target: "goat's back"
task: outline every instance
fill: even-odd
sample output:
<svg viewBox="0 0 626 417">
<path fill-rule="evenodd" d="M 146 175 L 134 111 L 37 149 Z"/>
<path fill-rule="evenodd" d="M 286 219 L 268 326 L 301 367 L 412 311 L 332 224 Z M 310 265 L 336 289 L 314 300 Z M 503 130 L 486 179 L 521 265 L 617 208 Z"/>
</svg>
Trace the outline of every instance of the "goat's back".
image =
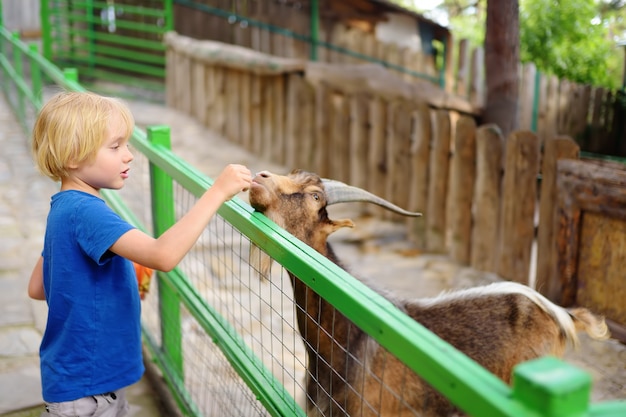
<svg viewBox="0 0 626 417">
<path fill-rule="evenodd" d="M 446 293 L 439 297 L 407 303 L 405 307 L 409 315 L 439 336 L 476 361 L 507 383 L 511 380 L 513 367 L 521 362 L 547 355 L 562 356 L 568 342 L 576 346 L 578 342 L 576 331 L 584 330 L 593 338 L 602 339 L 608 336 L 606 325 L 602 319 L 597 318 L 586 309 L 577 309 L 570 312 L 556 305 L 527 286 L 510 282 L 504 282 L 468 290 Z"/>
</svg>

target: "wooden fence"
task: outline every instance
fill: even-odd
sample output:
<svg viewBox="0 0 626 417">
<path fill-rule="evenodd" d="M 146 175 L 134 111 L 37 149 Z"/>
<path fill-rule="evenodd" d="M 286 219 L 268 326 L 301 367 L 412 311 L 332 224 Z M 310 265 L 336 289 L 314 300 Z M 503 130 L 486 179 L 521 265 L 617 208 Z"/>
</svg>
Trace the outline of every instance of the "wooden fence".
<svg viewBox="0 0 626 417">
<path fill-rule="evenodd" d="M 618 93 L 608 89 L 579 84 L 538 73 L 533 63 L 520 65 L 519 129 L 536 131 L 541 141 L 557 134 L 565 134 L 575 139 L 585 151 L 626 156 L 626 130 L 621 123 L 626 107 L 617 97 Z M 208 39 L 241 46 L 276 56 L 307 60 L 310 55 L 309 27 L 310 18 L 306 9 L 298 9 L 287 3 L 275 2 L 239 2 L 213 0 L 207 2 L 222 10 L 232 11 L 228 18 L 175 4 L 175 30 L 184 35 L 200 39 Z M 318 61 L 337 64 L 354 64 L 378 61 L 386 65 L 407 81 L 418 81 L 417 74 L 439 86 L 442 76 L 433 55 L 378 40 L 372 31 L 363 30 L 357 25 L 348 25 L 338 21 L 327 21 L 320 29 L 320 40 L 336 48 L 317 47 Z M 446 67 L 443 71 L 443 79 L 446 91 L 467 99 L 479 113 L 484 104 L 484 52 L 482 48 L 471 48 L 468 41 L 463 39 L 456 42 L 448 32 L 446 40 L 449 44 L 445 54 Z M 247 24 L 245 18 L 253 19 L 266 25 L 262 27 Z M 234 16 L 243 16 L 242 20 L 233 19 Z"/>
<path fill-rule="evenodd" d="M 469 103 L 434 89 L 432 93 L 405 81 L 385 69 L 356 66 L 334 66 L 278 58 L 210 41 L 198 41 L 171 33 L 166 36 L 168 105 L 192 115 L 208 127 L 264 158 L 291 168 L 302 168 L 367 189 L 403 207 L 425 213 L 425 218 L 406 221 L 414 241 L 429 252 L 448 253 L 456 260 L 483 270 L 496 272 L 505 278 L 526 283 L 530 274 L 531 247 L 535 238 L 535 211 L 551 213 L 554 202 L 552 168 L 559 157 L 577 155 L 578 147 L 571 139 L 554 139 L 554 146 L 546 146 L 543 155 L 538 136 L 528 130 L 515 132 L 505 141 L 496 126 L 477 126 Z M 553 221 L 542 214 L 539 239 L 541 259 L 541 274 L 551 273 L 553 240 L 541 234 L 551 230 Z M 541 195 L 550 197 L 540 200 L 537 178 L 541 163 L 544 167 Z M 378 212 L 396 221 L 401 218 Z"/>
</svg>

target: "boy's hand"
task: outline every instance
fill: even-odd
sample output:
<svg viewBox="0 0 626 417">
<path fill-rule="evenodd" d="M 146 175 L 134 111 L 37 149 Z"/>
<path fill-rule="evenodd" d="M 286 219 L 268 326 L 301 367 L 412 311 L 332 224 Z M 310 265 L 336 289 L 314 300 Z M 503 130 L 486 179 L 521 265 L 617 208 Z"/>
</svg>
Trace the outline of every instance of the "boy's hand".
<svg viewBox="0 0 626 417">
<path fill-rule="evenodd" d="M 237 164 L 231 164 L 226 166 L 215 181 L 212 188 L 215 188 L 222 192 L 225 197 L 225 201 L 229 200 L 241 191 L 247 191 L 251 184 L 252 178 L 251 171 L 246 166 Z"/>
</svg>

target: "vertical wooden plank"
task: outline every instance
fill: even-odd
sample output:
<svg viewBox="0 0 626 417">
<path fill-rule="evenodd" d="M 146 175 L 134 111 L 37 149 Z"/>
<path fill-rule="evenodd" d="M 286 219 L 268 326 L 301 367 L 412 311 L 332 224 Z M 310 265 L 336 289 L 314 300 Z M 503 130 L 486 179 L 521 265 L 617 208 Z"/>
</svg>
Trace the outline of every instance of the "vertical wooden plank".
<svg viewBox="0 0 626 417">
<path fill-rule="evenodd" d="M 535 81 L 536 71 L 536 66 L 532 63 L 522 65 L 522 78 L 520 96 L 520 123 L 519 128 L 525 130 L 531 130 L 534 106 Z"/>
<path fill-rule="evenodd" d="M 506 279 L 526 284 L 529 276 L 532 244 L 534 237 L 534 218 L 537 199 L 537 180 L 539 164 L 539 141 L 537 136 L 529 131 L 516 131 L 509 135 L 506 146 L 505 172 L 503 181 L 502 206 L 502 214 L 500 220 L 500 250 L 498 274 Z"/>
<path fill-rule="evenodd" d="M 560 281 L 557 266 L 557 248 L 556 244 L 557 226 L 556 222 L 557 198 L 557 161 L 564 159 L 578 159 L 580 148 L 571 138 L 563 136 L 545 139 L 542 162 L 542 179 L 541 184 L 539 222 L 537 240 L 537 259 L 535 288 L 541 293 L 553 301 L 558 301 L 560 296 Z"/>
<path fill-rule="evenodd" d="M 240 127 L 239 131 L 240 137 L 240 143 L 243 148 L 249 151 L 251 150 L 252 137 L 251 122 L 251 111 L 252 107 L 251 102 L 251 72 L 247 71 L 240 73 L 240 108 Z"/>
<path fill-rule="evenodd" d="M 400 207 L 407 208 L 409 203 L 409 185 L 412 181 L 410 174 L 410 159 L 412 116 L 414 108 L 411 103 L 403 100 L 394 102 L 390 107 L 388 136 L 387 141 L 387 162 L 388 172 L 385 198 Z M 397 221 L 405 220 L 403 217 L 389 212 L 387 218 Z"/>
<path fill-rule="evenodd" d="M 344 182 L 350 182 L 350 160 L 349 109 L 349 98 L 342 94 L 334 93 L 331 99 L 332 107 L 330 107 L 331 111 L 330 136 L 330 146 L 332 150 L 330 153 L 330 174 L 332 179 Z"/>
<path fill-rule="evenodd" d="M 429 170 L 429 162 L 430 148 L 432 140 L 431 110 L 426 103 L 422 103 L 413 114 L 413 126 L 411 152 L 411 179 L 409 193 L 409 203 L 408 210 L 413 211 L 420 212 L 427 216 L 428 186 L 429 178 L 428 174 Z M 426 223 L 424 218 L 415 219 L 411 218 L 406 220 L 409 238 L 420 248 L 426 248 Z"/>
<path fill-rule="evenodd" d="M 429 183 L 427 213 L 426 221 L 427 235 L 427 248 L 429 251 L 441 253 L 446 250 L 446 244 L 445 240 L 446 230 L 446 206 L 449 176 L 449 168 L 451 133 L 450 116 L 448 111 L 444 110 L 436 110 L 434 113 L 435 120 L 434 125 L 433 145 L 429 167 Z"/>
<path fill-rule="evenodd" d="M 384 196 L 385 185 L 387 172 L 386 163 L 386 146 L 387 104 L 381 97 L 373 97 L 370 102 L 370 107 L 369 112 L 370 116 L 369 145 L 369 151 L 367 164 L 369 173 L 368 178 L 367 189 L 371 192 L 379 196 Z M 371 205 L 367 207 L 368 211 L 381 215 L 384 213 L 383 209 L 377 206 Z"/>
<path fill-rule="evenodd" d="M 578 110 L 577 115 L 575 118 L 576 123 L 573 129 L 572 134 L 572 138 L 576 139 L 580 137 L 585 136 L 585 132 L 587 128 L 588 122 L 590 119 L 591 91 L 591 85 L 579 85 L 579 91 Z M 586 142 L 583 146 L 586 148 Z M 585 141 L 589 139 L 585 137 Z"/>
<path fill-rule="evenodd" d="M 226 136 L 232 143 L 241 144 L 240 122 L 239 118 L 241 117 L 240 109 L 241 95 L 241 85 L 242 73 L 238 70 L 225 69 L 227 70 L 225 81 L 226 83 L 225 99 L 226 103 L 226 111 L 227 113 L 225 131 Z"/>
<path fill-rule="evenodd" d="M 454 38 L 451 32 L 448 32 L 446 42 L 448 46 L 449 46 L 444 53 L 446 54 L 445 58 L 445 62 L 449 63 L 453 62 Z M 445 71 L 444 78 L 445 76 L 445 90 L 448 92 L 453 92 L 453 82 L 454 76 L 453 72 L 454 70 L 452 65 L 448 65 Z M 434 62 L 431 64 L 432 68 L 435 68 Z"/>
<path fill-rule="evenodd" d="M 567 80 L 560 80 L 559 85 L 558 115 L 557 118 L 557 134 L 568 133 L 569 120 L 571 115 L 571 109 L 569 103 L 569 99 L 571 87 L 571 82 Z"/>
<path fill-rule="evenodd" d="M 472 117 L 466 116 L 461 116 L 457 123 L 455 138 L 455 153 L 452 162 L 452 178 L 449 198 L 454 208 L 451 212 L 450 225 L 451 232 L 450 253 L 452 259 L 462 264 L 469 264 L 470 257 L 472 214 L 472 204 L 476 172 L 476 123 Z"/>
<path fill-rule="evenodd" d="M 463 39 L 459 41 L 458 63 L 457 67 L 456 84 L 456 94 L 461 95 L 459 96 L 467 97 L 468 93 L 469 62 L 469 43 L 468 39 Z"/>
<path fill-rule="evenodd" d="M 296 155 L 298 167 L 310 171 L 316 171 L 316 167 L 314 163 L 314 155 L 317 145 L 315 141 L 315 90 L 304 79 L 301 86 L 299 102 L 300 114 L 299 119 L 300 131 L 298 140 L 300 144 L 300 152 Z"/>
<path fill-rule="evenodd" d="M 178 67 L 177 63 L 178 61 L 178 52 L 171 46 L 167 46 L 166 55 L 166 78 L 165 82 L 166 90 L 166 103 L 169 108 L 177 109 L 176 90 L 176 82 Z"/>
<path fill-rule="evenodd" d="M 504 137 L 496 124 L 488 124 L 478 128 L 476 134 L 476 178 L 474 192 L 474 197 L 472 237 L 470 265 L 479 270 L 497 272 L 498 238 L 501 198 L 502 169 L 504 149 Z"/>
<path fill-rule="evenodd" d="M 289 171 L 298 168 L 297 163 L 297 155 L 300 151 L 299 146 L 300 127 L 299 122 L 300 115 L 299 108 L 300 85 L 302 81 L 300 75 L 294 74 L 288 74 L 286 78 L 285 135 L 285 164 Z"/>
<path fill-rule="evenodd" d="M 189 73 L 190 75 L 191 60 L 187 54 L 179 54 L 178 59 L 178 68 L 175 72 L 176 79 L 175 82 L 176 106 L 175 108 L 189 115 L 191 111 L 191 87 Z"/>
<path fill-rule="evenodd" d="M 221 67 L 212 66 L 207 68 L 205 76 L 205 85 L 207 86 L 206 95 L 206 119 L 209 127 L 221 135 L 225 135 L 226 118 L 225 103 L 225 86 L 226 70 Z"/>
<path fill-rule="evenodd" d="M 330 167 L 330 154 L 331 150 L 330 135 L 330 115 L 327 109 L 331 107 L 330 99 L 331 93 L 325 84 L 321 83 L 316 87 L 315 110 L 315 141 L 317 145 L 315 149 L 315 164 L 318 174 L 323 177 L 330 177 L 331 168 Z"/>
<path fill-rule="evenodd" d="M 247 20 L 241 20 L 243 21 L 238 21 L 232 25 L 233 37 L 233 44 L 248 48 L 251 46 L 251 35 L 248 24 Z M 235 12 L 241 16 L 245 16 L 249 15 L 248 4 L 249 2 L 246 0 L 235 0 Z"/>
<path fill-rule="evenodd" d="M 471 74 L 469 96 L 470 103 L 475 107 L 480 109 L 484 107 L 485 94 L 484 73 L 484 50 L 481 48 L 475 48 L 472 53 L 471 64 Z"/>
<path fill-rule="evenodd" d="M 349 183 L 354 186 L 365 189 L 367 189 L 368 171 L 367 172 L 368 150 L 368 141 L 369 133 L 368 120 L 369 100 L 365 93 L 356 93 L 350 97 L 350 123 L 349 134 L 350 164 Z"/>
<path fill-rule="evenodd" d="M 596 88 L 593 95 L 593 111 L 591 119 L 591 141 L 589 145 L 589 150 L 592 152 L 599 152 L 602 148 L 602 122 L 603 124 L 602 114 L 603 106 L 606 99 L 606 90 L 603 88 Z"/>
<path fill-rule="evenodd" d="M 272 116 L 273 120 L 273 131 L 272 162 L 279 164 L 285 164 L 285 115 L 286 111 L 285 104 L 286 99 L 285 95 L 286 75 L 282 74 L 272 78 L 272 100 L 273 112 Z"/>
<path fill-rule="evenodd" d="M 251 110 L 250 120 L 251 124 L 251 140 L 250 149 L 254 155 L 262 155 L 262 131 L 263 127 L 262 110 L 262 89 L 263 77 L 257 74 L 252 74 L 250 98 Z"/>
<path fill-rule="evenodd" d="M 275 133 L 277 129 L 275 124 L 276 122 L 274 115 L 275 111 L 274 90 L 276 76 L 268 76 L 263 77 L 261 89 L 262 91 L 262 137 L 261 154 L 264 159 L 274 161 L 274 147 L 276 146 L 275 137 Z"/>
<path fill-rule="evenodd" d="M 195 59 L 192 65 L 191 84 L 194 88 L 191 89 L 192 99 L 192 116 L 204 125 L 206 125 L 206 98 L 205 73 L 206 63 L 196 60 Z"/>
<path fill-rule="evenodd" d="M 559 81 L 555 76 L 551 76 L 548 80 L 546 103 L 546 114 L 544 132 L 545 138 L 555 137 L 558 133 L 558 116 L 559 94 Z"/>
</svg>

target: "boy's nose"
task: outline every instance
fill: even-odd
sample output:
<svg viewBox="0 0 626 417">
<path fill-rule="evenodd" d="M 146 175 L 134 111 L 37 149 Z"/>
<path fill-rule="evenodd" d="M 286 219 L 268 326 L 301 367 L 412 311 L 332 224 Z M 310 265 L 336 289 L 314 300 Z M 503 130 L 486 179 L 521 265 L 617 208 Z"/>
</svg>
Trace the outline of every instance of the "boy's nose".
<svg viewBox="0 0 626 417">
<path fill-rule="evenodd" d="M 132 152 L 129 148 L 127 148 L 126 157 L 126 161 L 130 162 L 134 160 L 134 156 Z"/>
</svg>

